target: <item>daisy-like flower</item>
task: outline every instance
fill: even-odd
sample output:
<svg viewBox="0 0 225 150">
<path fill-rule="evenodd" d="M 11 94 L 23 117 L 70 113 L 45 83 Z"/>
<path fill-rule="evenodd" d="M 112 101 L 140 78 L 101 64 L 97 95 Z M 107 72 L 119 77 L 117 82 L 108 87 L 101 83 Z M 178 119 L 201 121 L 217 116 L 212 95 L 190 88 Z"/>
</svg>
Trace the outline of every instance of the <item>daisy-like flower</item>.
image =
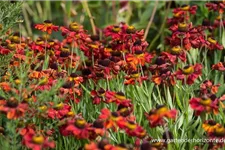
<svg viewBox="0 0 225 150">
<path fill-rule="evenodd" d="M 64 129 L 73 135 L 78 139 L 86 139 L 90 136 L 89 135 L 88 129 L 90 125 L 86 122 L 86 120 L 81 117 L 74 117 L 76 118 L 68 122 L 66 127 Z"/>
<path fill-rule="evenodd" d="M 125 121 L 123 117 L 121 116 L 119 116 L 118 112 L 110 112 L 110 110 L 109 110 L 105 108 L 106 109 L 102 109 L 101 111 L 101 115 L 99 116 L 99 120 L 100 119 L 104 120 L 104 126 L 106 129 L 113 128 L 111 129 L 116 130 L 117 128 L 120 124 L 124 124 L 124 120 Z"/>
<path fill-rule="evenodd" d="M 140 73 L 139 73 L 136 71 L 132 71 L 130 74 L 125 76 L 125 79 L 124 84 L 127 85 L 134 85 L 136 83 L 143 84 L 141 83 L 149 78 L 146 76 L 141 76 Z"/>
<path fill-rule="evenodd" d="M 184 69 L 179 69 L 176 73 L 175 71 L 175 75 L 178 80 L 182 80 L 183 82 L 183 83 L 187 83 L 189 85 L 193 84 L 196 79 L 202 74 L 202 65 L 200 64 L 196 64 L 194 65 L 188 65 L 183 68 Z M 186 79 L 186 82 L 185 81 Z"/>
<path fill-rule="evenodd" d="M 85 144 L 84 149 L 87 150 L 113 150 L 109 148 L 113 147 L 112 146 L 107 139 L 102 139 L 102 140 L 96 143 L 92 142 L 89 144 Z"/>
<path fill-rule="evenodd" d="M 29 128 L 26 133 L 27 134 L 23 135 L 22 143 L 28 148 L 34 150 L 41 150 L 45 148 L 54 148 L 55 146 L 55 145 L 54 141 L 50 141 L 49 138 L 50 137 L 47 137 L 31 128 Z"/>
<path fill-rule="evenodd" d="M 0 54 L 2 55 L 6 55 L 10 53 L 11 51 L 8 49 L 1 46 L 0 47 Z"/>
<path fill-rule="evenodd" d="M 127 54 L 126 57 L 126 61 L 128 64 L 129 65 L 130 65 L 132 69 L 136 71 L 138 66 L 139 65 L 144 66 L 146 62 L 147 63 L 151 63 L 150 62 L 153 57 L 153 56 L 146 52 L 145 53 L 142 51 L 135 51 L 135 52 L 134 56 L 133 54 Z"/>
<path fill-rule="evenodd" d="M 208 138 L 212 141 L 210 144 L 215 147 L 220 148 L 222 148 L 224 146 L 225 134 L 225 129 L 224 125 L 218 124 L 217 123 L 216 127 L 214 127 L 212 131 L 207 133 Z"/>
<path fill-rule="evenodd" d="M 72 107 L 68 105 L 61 102 L 62 103 L 60 103 L 56 105 L 54 106 L 56 107 L 50 108 L 48 109 L 47 112 L 48 117 L 52 119 L 56 119 L 54 118 L 60 119 L 64 117 L 70 112 L 71 108 Z"/>
<path fill-rule="evenodd" d="M 125 94 L 122 92 L 117 92 L 107 91 L 105 97 L 106 95 L 106 103 L 107 101 L 110 102 L 114 102 L 118 105 L 128 106 L 132 106 L 131 100 L 126 98 Z"/>
<path fill-rule="evenodd" d="M 73 81 L 74 82 L 74 86 L 77 87 L 83 82 L 83 77 L 79 76 L 75 73 L 71 73 L 69 77 L 69 81 Z"/>
<path fill-rule="evenodd" d="M 125 106 L 123 105 L 119 105 L 117 109 L 117 113 L 118 112 L 120 116 L 126 117 L 130 116 L 130 115 L 133 111 L 133 105 L 130 107 Z"/>
<path fill-rule="evenodd" d="M 48 32 L 46 33 L 51 34 L 53 30 L 54 31 L 58 31 L 59 29 L 59 27 L 54 25 L 53 24 L 51 21 L 47 20 L 45 20 L 43 24 L 37 24 L 36 23 L 35 28 L 42 31 L 43 32 Z"/>
<path fill-rule="evenodd" d="M 144 128 L 132 121 L 130 121 L 128 120 L 125 125 L 125 130 L 128 135 L 131 136 L 137 137 L 141 139 L 145 137 L 146 135 L 146 131 L 143 129 Z"/>
<path fill-rule="evenodd" d="M 217 12 L 219 12 L 221 15 L 224 11 L 225 7 L 225 1 L 216 1 L 212 2 L 206 3 L 206 7 L 211 11 L 211 10 Z"/>
<path fill-rule="evenodd" d="M 213 84 L 213 81 L 207 80 L 205 80 L 200 86 L 200 91 L 202 95 L 206 94 L 210 95 L 215 94 L 218 92 L 218 87 L 219 89 L 220 84 Z"/>
<path fill-rule="evenodd" d="M 220 125 L 213 120 L 207 120 L 203 122 L 205 123 L 202 124 L 202 128 L 208 133 L 210 133 L 214 132 L 214 130 Z"/>
<path fill-rule="evenodd" d="M 89 133 L 89 139 L 93 139 L 93 140 L 97 138 L 99 136 L 103 136 L 107 134 L 107 131 L 104 127 L 104 121 L 100 119 L 96 119 L 93 123 L 88 129 Z"/>
<path fill-rule="evenodd" d="M 190 14 L 195 14 L 197 9 L 197 6 L 195 5 L 192 6 L 184 4 L 184 5 L 181 6 L 181 7 L 174 9 L 173 13 L 174 11 L 174 13 L 182 11 L 192 13 Z"/>
<path fill-rule="evenodd" d="M 212 37 L 208 37 L 207 42 L 207 48 L 210 50 L 222 50 L 225 48 L 223 46 L 218 43 L 218 41 L 217 41 Z"/>
<path fill-rule="evenodd" d="M 156 59 L 155 64 L 154 64 L 149 67 L 150 72 L 151 70 L 152 76 L 151 80 L 157 85 L 163 84 L 168 85 L 175 85 L 175 77 L 173 73 L 172 72 L 172 64 L 168 62 L 170 60 L 167 60 L 164 56 L 160 56 Z"/>
<path fill-rule="evenodd" d="M 8 92 L 12 90 L 10 83 L 6 82 L 0 82 L 0 87 L 3 91 Z"/>
<path fill-rule="evenodd" d="M 100 88 L 100 89 L 96 91 L 97 90 L 92 90 L 91 92 L 91 96 L 93 100 L 93 104 L 100 104 L 101 101 L 104 101 L 104 97 L 106 92 L 103 88 Z"/>
<path fill-rule="evenodd" d="M 175 46 L 171 48 L 169 52 L 162 52 L 161 55 L 163 57 L 166 59 L 170 60 L 172 64 L 173 62 L 173 64 L 177 63 L 178 59 L 179 59 L 184 62 L 186 62 L 186 54 L 184 50 L 179 46 Z"/>
<path fill-rule="evenodd" d="M 182 5 L 181 7 L 177 8 L 176 7 L 173 11 L 173 16 L 172 18 L 168 18 L 167 21 L 168 24 L 171 25 L 177 24 L 181 22 L 186 22 L 184 21 L 188 22 L 190 18 L 188 14 L 189 13 L 193 15 L 196 14 L 197 7 L 196 5 L 192 6 L 188 5 Z"/>
<path fill-rule="evenodd" d="M 191 23 L 189 24 L 188 24 L 184 22 L 173 25 L 170 28 L 171 32 L 172 30 L 172 34 L 171 36 L 166 38 L 166 42 L 172 47 L 180 46 L 182 45 L 185 50 L 189 50 L 192 48 L 190 47 L 196 48 L 200 48 L 203 46 L 205 46 L 207 41 L 205 39 L 205 33 L 204 33 L 202 28 L 194 27 L 193 27 Z"/>
<path fill-rule="evenodd" d="M 214 132 L 209 132 L 209 136 L 223 138 L 225 138 L 225 127 L 223 125 L 219 124 L 220 125 L 217 125 L 213 131 Z"/>
<path fill-rule="evenodd" d="M 190 99 L 189 103 L 192 109 L 193 109 L 197 112 L 195 112 L 196 115 L 200 115 L 203 112 L 211 113 L 212 112 L 215 114 L 219 113 L 218 112 L 218 107 L 219 101 L 216 97 L 210 96 L 212 97 L 209 97 L 205 95 L 200 98 L 196 97 Z"/>
<path fill-rule="evenodd" d="M 163 125 L 165 123 L 164 118 L 168 118 L 175 119 L 177 114 L 177 111 L 174 109 L 170 110 L 164 105 L 158 105 L 156 109 L 152 109 L 149 113 L 145 113 L 145 115 L 147 118 L 151 127 L 154 127 Z"/>
<path fill-rule="evenodd" d="M 15 98 L 11 98 L 8 100 L 0 100 L 0 112 L 2 112 L 6 114 L 8 119 L 16 119 L 24 116 L 25 113 L 28 107 L 29 106 L 25 103 L 19 103 Z"/>
<path fill-rule="evenodd" d="M 223 62 L 219 62 L 219 63 L 212 65 L 212 69 L 215 70 L 221 71 L 225 71 L 225 63 Z"/>
</svg>

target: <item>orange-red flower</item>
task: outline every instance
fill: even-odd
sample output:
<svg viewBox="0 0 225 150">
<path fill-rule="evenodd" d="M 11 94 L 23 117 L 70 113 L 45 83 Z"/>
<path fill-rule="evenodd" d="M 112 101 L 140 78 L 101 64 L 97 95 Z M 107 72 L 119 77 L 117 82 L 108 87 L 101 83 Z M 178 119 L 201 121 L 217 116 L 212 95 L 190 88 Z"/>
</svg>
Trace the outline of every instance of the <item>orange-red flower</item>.
<svg viewBox="0 0 225 150">
<path fill-rule="evenodd" d="M 144 66 L 146 62 L 147 63 L 151 63 L 150 62 L 153 57 L 153 56 L 146 52 L 145 52 L 138 50 L 137 52 L 136 50 L 134 54 L 127 54 L 126 56 L 126 60 L 133 70 L 137 70 L 137 67 L 140 66 Z"/>
<path fill-rule="evenodd" d="M 214 130 L 220 125 L 213 120 L 207 120 L 202 124 L 202 128 L 208 133 L 210 133 L 214 132 Z"/>
<path fill-rule="evenodd" d="M 136 71 L 132 71 L 129 75 L 125 76 L 125 79 L 124 84 L 127 85 L 133 85 L 137 83 L 142 84 L 142 82 L 148 79 L 148 77 L 146 76 L 141 76 L 140 73 L 139 73 Z"/>
<path fill-rule="evenodd" d="M 164 105 L 158 105 L 156 109 L 152 109 L 149 113 L 145 113 L 145 115 L 149 121 L 150 126 L 153 127 L 159 126 L 164 124 L 164 120 L 162 119 L 167 118 L 175 119 L 177 114 L 177 111 L 174 109 L 170 110 Z"/>
<path fill-rule="evenodd" d="M 101 111 L 101 115 L 99 116 L 99 120 L 100 119 L 104 120 L 104 126 L 106 129 L 113 128 L 111 129 L 116 130 L 119 125 L 124 123 L 125 120 L 124 119 L 122 116 L 118 116 L 120 115 L 116 112 L 110 112 L 110 110 L 109 110 L 105 108 L 106 109 L 102 109 Z"/>
<path fill-rule="evenodd" d="M 45 136 L 41 133 L 38 133 L 38 132 L 31 128 L 29 128 L 25 134 L 26 135 L 23 135 L 22 143 L 28 148 L 34 150 L 41 150 L 45 148 L 53 148 L 55 147 L 55 143 L 54 141 L 50 141 L 49 139 L 50 138 Z"/>
<path fill-rule="evenodd" d="M 12 89 L 10 85 L 10 83 L 6 82 L 1 82 L 0 84 L 0 88 L 6 92 L 8 92 Z"/>
<path fill-rule="evenodd" d="M 67 104 L 65 104 L 61 102 L 62 103 L 60 103 L 56 105 L 52 108 L 49 108 L 47 112 L 49 118 L 53 119 L 58 118 L 56 119 L 61 119 L 66 116 L 71 109 L 71 108 L 72 107 Z"/>
<path fill-rule="evenodd" d="M 195 110 L 196 111 L 196 115 L 200 115 L 203 112 L 208 112 L 206 113 L 214 112 L 212 113 L 216 114 L 218 113 L 218 109 L 219 101 L 216 97 L 208 97 L 205 95 L 200 98 L 197 97 L 191 98 L 189 103 L 190 103 L 191 108 Z"/>
<path fill-rule="evenodd" d="M 200 86 L 200 91 L 202 95 L 206 94 L 211 95 L 212 94 L 216 94 L 218 91 L 219 86 L 220 88 L 220 84 L 213 84 L 213 81 L 207 80 L 205 80 Z"/>
<path fill-rule="evenodd" d="M 225 64 L 223 62 L 219 62 L 219 63 L 212 65 L 212 69 L 215 70 L 221 71 L 225 71 Z"/>
<path fill-rule="evenodd" d="M 6 113 L 7 114 L 7 118 L 10 119 L 16 119 L 24 116 L 25 113 L 28 107 L 29 106 L 25 103 L 21 103 L 19 102 L 14 98 L 10 98 L 9 100 L 0 100 L 0 112 Z"/>
<path fill-rule="evenodd" d="M 58 31 L 59 27 L 54 25 L 53 24 L 51 21 L 47 20 L 45 20 L 43 24 L 37 24 L 36 23 L 35 28 L 42 31 L 43 32 L 48 32 L 46 33 L 51 34 L 53 30 L 54 31 Z"/>
<path fill-rule="evenodd" d="M 133 121 L 127 120 L 125 124 L 125 127 L 124 128 L 126 132 L 129 136 L 132 136 L 137 137 L 142 139 L 143 138 L 146 136 L 146 130 L 145 132 L 144 128 L 137 124 Z"/>
</svg>

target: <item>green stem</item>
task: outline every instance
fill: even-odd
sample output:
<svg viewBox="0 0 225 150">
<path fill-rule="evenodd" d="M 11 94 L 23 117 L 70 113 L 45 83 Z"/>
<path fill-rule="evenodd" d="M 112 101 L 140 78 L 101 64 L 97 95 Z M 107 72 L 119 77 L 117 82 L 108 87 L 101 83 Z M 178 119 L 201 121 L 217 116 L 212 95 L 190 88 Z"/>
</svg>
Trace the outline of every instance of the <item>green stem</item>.
<svg viewBox="0 0 225 150">
<path fill-rule="evenodd" d="M 168 14 L 171 3 L 171 1 L 170 1 L 166 11 L 164 19 L 162 24 L 160 28 L 158 33 L 151 42 L 148 48 L 147 47 L 147 51 L 149 51 L 160 36 L 164 29 L 166 23 L 166 19 L 167 19 L 169 12 Z"/>
</svg>

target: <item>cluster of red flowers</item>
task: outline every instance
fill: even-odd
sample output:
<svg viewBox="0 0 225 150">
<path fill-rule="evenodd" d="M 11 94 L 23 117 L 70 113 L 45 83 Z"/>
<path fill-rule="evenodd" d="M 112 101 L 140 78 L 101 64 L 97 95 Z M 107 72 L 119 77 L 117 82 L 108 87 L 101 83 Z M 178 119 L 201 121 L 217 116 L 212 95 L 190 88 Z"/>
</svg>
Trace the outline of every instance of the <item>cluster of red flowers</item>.
<svg viewBox="0 0 225 150">
<path fill-rule="evenodd" d="M 170 25 L 171 35 L 166 39 L 169 49 L 159 54 L 151 53 L 146 50 L 148 44 L 144 37 L 144 30 L 135 30 L 135 27 L 123 23 L 106 27 L 103 31 L 103 39 L 98 35 L 90 35 L 80 24 L 73 22 L 67 27 L 63 27 L 55 26 L 51 21 L 47 20 L 42 24 L 35 25 L 35 28 L 43 32 L 43 36 L 39 37 L 34 41 L 27 37 L 22 37 L 20 33 L 13 33 L 6 39 L 0 41 L 0 54 L 3 55 L 13 54 L 8 69 L 1 78 L 0 87 L 0 112 L 9 120 L 17 120 L 20 122 L 17 129 L 22 138 L 22 144 L 31 149 L 36 150 L 55 147 L 56 133 L 65 136 L 72 136 L 78 139 L 88 139 L 90 143 L 84 145 L 84 150 L 115 150 L 128 149 L 143 150 L 162 149 L 168 146 L 164 143 L 151 143 L 151 136 L 144 127 L 136 119 L 134 112 L 135 106 L 131 99 L 127 98 L 126 92 L 117 91 L 113 91 L 109 88 L 100 88 L 98 82 L 102 80 L 108 82 L 116 78 L 123 76 L 124 85 L 141 85 L 147 82 L 152 82 L 157 85 L 175 86 L 178 81 L 182 84 L 192 85 L 202 74 L 203 65 L 198 63 L 194 64 L 187 64 L 187 60 L 186 56 L 193 48 L 213 50 L 221 50 L 224 48 L 213 37 L 213 32 L 208 36 L 204 30 L 211 30 L 217 26 L 203 25 L 194 27 L 190 21 L 190 15 L 196 15 L 197 6 L 185 5 L 181 7 L 173 10 L 173 18 L 168 19 L 168 24 Z M 215 95 L 218 91 L 219 85 L 214 85 L 212 81 L 207 80 L 201 84 L 198 97 L 191 98 L 190 103 L 191 108 L 195 110 L 197 116 L 204 112 L 211 113 L 211 112 L 218 113 L 219 105 L 225 99 L 225 95 L 219 98 Z M 157 104 L 157 106 L 148 112 L 144 113 L 150 127 L 153 128 L 160 126 L 167 127 L 167 123 L 168 119 L 175 120 L 178 113 L 177 109 L 170 109 L 164 104 Z M 92 120 L 86 120 L 84 116 L 74 111 L 73 106 L 79 104 L 85 92 L 89 94 L 92 101 L 87 101 L 95 105 L 100 105 L 105 103 L 107 108 L 103 108 L 98 118 Z M 136 142 L 132 144 L 110 144 L 110 136 L 112 132 L 122 132 L 128 136 L 135 138 Z M 219 134 L 225 134 L 225 130 L 223 126 L 218 124 L 213 125 L 211 120 L 202 125 L 210 137 L 215 137 Z M 224 2 L 218 3 L 206 3 L 209 10 L 218 10 L 220 14 L 223 13 L 224 6 Z M 53 31 L 62 33 L 63 40 L 51 39 L 50 36 Z M 225 70 L 224 63 L 221 62 L 212 66 L 213 69 L 223 71 Z M 87 92 L 87 88 L 83 87 L 91 81 L 93 81 L 96 88 Z M 56 126 L 56 127 L 45 126 L 45 121 Z M 116 110 L 113 111 L 109 109 L 109 105 L 115 106 Z M 171 136 L 166 132 L 166 139 Z"/>
</svg>

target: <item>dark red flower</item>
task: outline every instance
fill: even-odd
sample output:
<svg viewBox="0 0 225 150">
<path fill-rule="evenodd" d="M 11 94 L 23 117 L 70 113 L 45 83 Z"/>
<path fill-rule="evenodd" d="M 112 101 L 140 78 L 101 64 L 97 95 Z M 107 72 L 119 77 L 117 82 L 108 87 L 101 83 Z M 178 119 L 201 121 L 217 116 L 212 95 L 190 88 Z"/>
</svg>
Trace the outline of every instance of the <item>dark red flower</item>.
<svg viewBox="0 0 225 150">
<path fill-rule="evenodd" d="M 210 50 L 222 50 L 225 48 L 223 46 L 218 43 L 218 41 L 217 41 L 212 37 L 208 37 L 207 42 L 207 48 Z"/>
<path fill-rule="evenodd" d="M 188 65 L 183 68 L 184 69 L 179 69 L 176 73 L 175 71 L 175 75 L 178 80 L 182 80 L 184 84 L 185 83 L 186 83 L 190 85 L 194 83 L 194 82 L 202 73 L 202 65 L 200 64 L 196 64 L 194 65 Z"/>
<path fill-rule="evenodd" d="M 224 11 L 225 7 L 225 2 L 223 1 L 220 2 L 219 0 L 218 2 L 216 1 L 214 2 L 210 2 L 206 3 L 206 7 L 210 10 L 216 11 L 220 13 L 221 15 Z"/>
</svg>

